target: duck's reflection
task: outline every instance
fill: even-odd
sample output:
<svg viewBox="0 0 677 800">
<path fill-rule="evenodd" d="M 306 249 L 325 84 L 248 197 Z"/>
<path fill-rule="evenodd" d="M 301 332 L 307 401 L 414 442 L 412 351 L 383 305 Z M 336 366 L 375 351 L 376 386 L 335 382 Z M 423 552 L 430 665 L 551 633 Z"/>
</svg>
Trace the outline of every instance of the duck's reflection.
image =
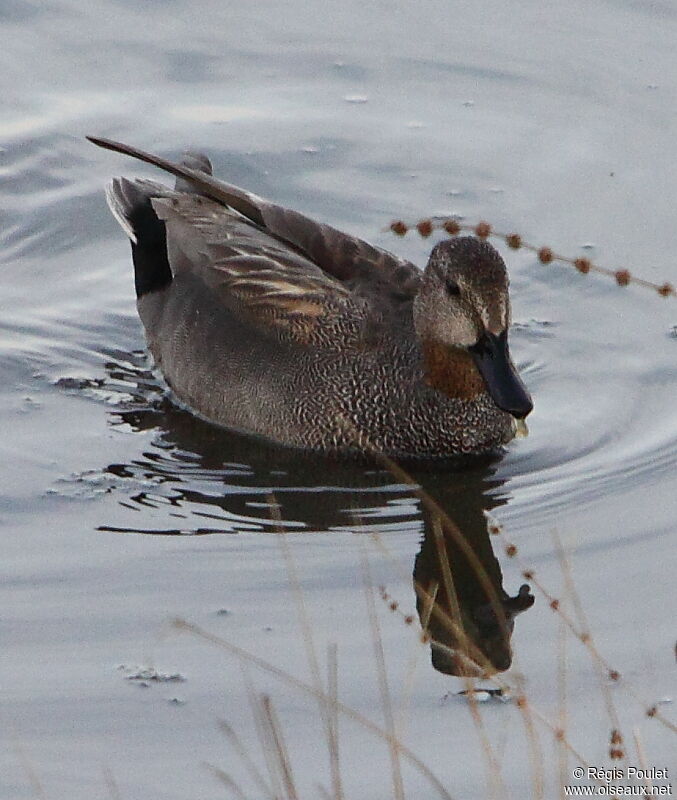
<svg viewBox="0 0 677 800">
<path fill-rule="evenodd" d="M 423 535 L 412 573 L 420 621 L 430 640 L 433 668 L 451 675 L 479 675 L 508 669 L 512 661 L 511 642 L 515 616 L 535 602 L 526 585 L 512 598 L 504 589 L 501 568 L 493 550 L 485 512 L 505 503 L 491 461 L 477 462 L 459 471 L 438 466 L 409 468 L 407 479 L 384 464 L 338 461 L 282 448 L 254 438 L 229 432 L 201 421 L 161 399 L 152 375 L 141 365 L 117 362 L 107 365 L 111 380 L 124 383 L 138 404 L 112 414 L 112 423 L 155 432 L 152 447 L 133 463 L 109 465 L 108 471 L 116 476 L 135 479 L 133 486 L 147 486 L 125 497 L 125 503 L 136 508 L 157 506 L 159 501 L 172 507 L 171 517 L 185 518 L 192 533 L 236 533 L 248 530 L 328 531 L 365 529 L 385 535 L 390 530 L 411 529 L 413 521 L 422 524 Z M 184 523 L 174 528 L 101 526 L 108 530 L 166 534 L 186 532 Z M 269 503 L 272 494 L 278 507 L 272 520 Z M 156 403 L 147 402 L 155 394 Z"/>
<path fill-rule="evenodd" d="M 492 545 L 485 512 L 501 503 L 489 492 L 501 483 L 491 479 L 491 466 L 481 470 L 463 471 L 444 478 L 445 491 L 436 490 L 424 478 L 419 480 L 429 496 L 436 497 L 441 513 L 429 507 L 424 510 L 424 536 L 414 564 L 413 580 L 420 620 L 430 639 L 433 667 L 439 671 L 451 675 L 480 675 L 509 669 L 512 661 L 511 639 L 516 615 L 532 606 L 534 599 L 525 583 L 512 598 L 504 589 L 501 568 Z"/>
</svg>

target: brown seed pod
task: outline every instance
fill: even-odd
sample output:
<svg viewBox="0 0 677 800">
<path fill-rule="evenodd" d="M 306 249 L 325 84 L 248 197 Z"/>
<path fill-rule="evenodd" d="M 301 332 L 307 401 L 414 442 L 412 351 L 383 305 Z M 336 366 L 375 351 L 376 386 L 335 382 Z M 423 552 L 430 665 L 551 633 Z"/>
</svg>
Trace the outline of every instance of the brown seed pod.
<svg viewBox="0 0 677 800">
<path fill-rule="evenodd" d="M 621 680 L 620 679 L 620 673 L 616 670 L 613 669 L 609 671 L 608 676 L 610 680 L 615 681 Z"/>
<path fill-rule="evenodd" d="M 534 574 L 533 570 L 524 570 L 522 574 L 525 579 L 528 580 L 533 580 Z"/>
<path fill-rule="evenodd" d="M 524 246 L 535 252 L 541 263 L 546 264 L 556 261 L 561 261 L 572 264 L 581 274 L 587 274 L 594 270 L 613 277 L 619 286 L 626 286 L 634 282 L 651 289 L 664 297 L 677 296 L 677 289 L 673 283 L 667 282 L 659 284 L 633 277 L 632 273 L 626 269 L 613 270 L 600 267 L 592 263 L 590 259 L 583 257 L 572 259 L 557 255 L 547 245 L 537 248 L 532 244 L 523 242 L 521 236 L 516 233 L 505 234 L 493 233 L 490 223 L 484 220 L 477 223 L 474 227 L 449 218 L 426 218 L 411 226 L 402 220 L 391 221 L 389 228 L 397 236 L 405 236 L 414 226 L 422 237 L 427 238 L 437 229 L 443 230 L 452 237 L 464 230 L 471 231 L 479 238 L 484 240 L 493 235 L 503 239 L 510 248 L 517 249 Z M 172 204 L 177 203 L 176 199 L 171 199 Z"/>
<path fill-rule="evenodd" d="M 426 219 L 418 222 L 416 226 L 418 232 L 422 237 L 426 238 L 430 236 L 433 231 L 433 225 L 432 220 Z"/>
<path fill-rule="evenodd" d="M 559 609 L 560 603 L 561 602 L 557 599 L 553 599 L 550 603 L 550 608 L 555 611 Z"/>
<path fill-rule="evenodd" d="M 538 257 L 542 264 L 546 264 L 551 263 L 554 257 L 553 252 L 549 247 L 541 247 L 538 252 Z"/>
<path fill-rule="evenodd" d="M 620 269 L 615 272 L 615 277 L 616 281 L 619 286 L 626 286 L 630 283 L 631 276 L 630 272 L 626 269 Z"/>
<path fill-rule="evenodd" d="M 610 742 L 612 744 L 622 744 L 623 740 L 621 733 L 618 729 L 612 729 L 611 733 Z"/>
<path fill-rule="evenodd" d="M 491 233 L 491 226 L 488 222 L 484 221 L 480 221 L 475 228 L 475 232 L 476 236 L 480 238 L 485 239 L 489 237 Z"/>
<path fill-rule="evenodd" d="M 505 550 L 507 556 L 512 558 L 513 557 L 517 554 L 517 547 L 513 544 L 508 544 L 505 549 Z"/>
<path fill-rule="evenodd" d="M 404 620 L 405 624 L 409 625 L 413 624 L 414 620 L 414 618 L 412 615 L 408 615 L 404 617 Z"/>
</svg>

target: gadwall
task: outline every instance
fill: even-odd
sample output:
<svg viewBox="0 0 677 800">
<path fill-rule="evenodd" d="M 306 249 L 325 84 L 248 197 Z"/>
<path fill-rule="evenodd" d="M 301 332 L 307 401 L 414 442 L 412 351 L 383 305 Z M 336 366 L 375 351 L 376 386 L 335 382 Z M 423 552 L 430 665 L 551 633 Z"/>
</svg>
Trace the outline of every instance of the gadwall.
<svg viewBox="0 0 677 800">
<path fill-rule="evenodd" d="M 107 188 L 108 206 L 131 240 L 138 308 L 152 355 L 178 400 L 209 421 L 289 445 L 324 452 L 377 451 L 396 458 L 441 458 L 494 451 L 515 436 L 516 422 L 532 411 L 532 401 L 512 363 L 508 347 L 510 312 L 507 272 L 502 258 L 488 242 L 466 236 L 437 243 L 423 272 L 409 262 L 347 234 L 213 178 L 209 159 L 196 153 L 177 164 L 117 142 L 91 137 L 94 144 L 138 158 L 177 176 L 175 190 L 149 180 L 115 178 Z"/>
</svg>

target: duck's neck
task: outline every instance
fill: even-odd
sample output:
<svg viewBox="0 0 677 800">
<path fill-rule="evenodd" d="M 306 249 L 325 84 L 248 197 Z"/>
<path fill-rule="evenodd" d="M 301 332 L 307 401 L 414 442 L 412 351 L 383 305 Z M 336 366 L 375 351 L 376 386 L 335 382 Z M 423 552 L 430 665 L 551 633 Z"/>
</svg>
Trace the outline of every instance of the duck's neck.
<svg viewBox="0 0 677 800">
<path fill-rule="evenodd" d="M 486 391 L 483 380 L 470 354 L 460 348 L 449 347 L 433 340 L 423 340 L 422 346 L 425 368 L 425 379 L 430 386 L 451 398 L 470 400 L 475 398 Z"/>
</svg>

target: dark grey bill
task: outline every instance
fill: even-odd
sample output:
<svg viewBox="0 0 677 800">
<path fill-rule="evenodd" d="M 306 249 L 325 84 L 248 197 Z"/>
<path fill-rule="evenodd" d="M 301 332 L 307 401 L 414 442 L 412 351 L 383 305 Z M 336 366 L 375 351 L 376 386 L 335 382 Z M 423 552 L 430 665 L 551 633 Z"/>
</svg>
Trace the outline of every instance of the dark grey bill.
<svg viewBox="0 0 677 800">
<path fill-rule="evenodd" d="M 507 329 L 497 336 L 486 331 L 476 344 L 470 347 L 469 350 L 483 378 L 490 395 L 498 407 L 519 419 L 525 418 L 533 409 L 533 402 L 525 386 L 515 369 L 509 355 Z"/>
</svg>

